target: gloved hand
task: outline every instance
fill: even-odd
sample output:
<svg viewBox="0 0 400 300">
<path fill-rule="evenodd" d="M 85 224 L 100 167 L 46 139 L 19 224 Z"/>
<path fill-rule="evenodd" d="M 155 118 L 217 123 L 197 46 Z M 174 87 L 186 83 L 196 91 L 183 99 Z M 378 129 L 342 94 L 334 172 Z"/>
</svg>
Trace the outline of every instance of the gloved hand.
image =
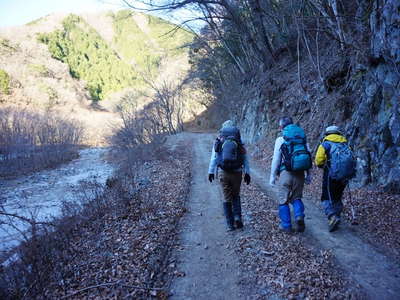
<svg viewBox="0 0 400 300">
<path fill-rule="evenodd" d="M 249 185 L 251 180 L 251 179 L 250 175 L 246 173 L 244 176 L 244 180 L 247 185 Z"/>
<path fill-rule="evenodd" d="M 311 174 L 308 174 L 305 178 L 305 184 L 309 185 L 312 181 L 312 177 Z"/>
<path fill-rule="evenodd" d="M 212 173 L 208 174 L 208 179 L 210 182 L 210 183 L 215 179 L 214 174 L 210 174 Z"/>
</svg>

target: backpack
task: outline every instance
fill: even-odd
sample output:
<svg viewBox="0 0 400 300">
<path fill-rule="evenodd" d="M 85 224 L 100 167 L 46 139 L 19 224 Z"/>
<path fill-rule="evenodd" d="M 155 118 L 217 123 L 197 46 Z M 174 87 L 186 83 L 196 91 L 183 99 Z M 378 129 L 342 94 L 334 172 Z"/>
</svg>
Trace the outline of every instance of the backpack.
<svg viewBox="0 0 400 300">
<path fill-rule="evenodd" d="M 241 141 L 240 132 L 238 128 L 234 127 L 225 127 L 220 130 L 220 136 L 216 140 L 215 146 L 214 148 L 216 153 L 218 153 L 218 165 L 222 170 L 227 171 L 233 171 L 239 169 L 243 165 L 244 159 L 243 155 L 244 149 Z"/>
<path fill-rule="evenodd" d="M 329 177 L 335 180 L 341 180 L 341 181 L 350 179 L 355 176 L 356 170 L 356 162 L 353 153 L 347 143 L 337 143 L 326 141 L 330 144 L 329 159 Z"/>
<path fill-rule="evenodd" d="M 285 170 L 290 171 L 302 171 L 310 169 L 312 166 L 312 160 L 311 155 L 307 148 L 306 141 L 306 136 L 302 128 L 293 124 L 291 124 L 286 126 L 283 130 L 283 134 L 284 142 L 281 147 L 282 156 L 283 158 L 282 160 Z"/>
</svg>

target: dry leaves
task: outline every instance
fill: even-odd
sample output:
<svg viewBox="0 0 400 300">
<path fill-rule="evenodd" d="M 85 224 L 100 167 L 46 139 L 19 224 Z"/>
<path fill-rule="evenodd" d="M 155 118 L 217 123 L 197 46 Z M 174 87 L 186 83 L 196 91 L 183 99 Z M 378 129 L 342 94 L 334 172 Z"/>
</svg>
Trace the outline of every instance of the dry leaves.
<svg viewBox="0 0 400 300">
<path fill-rule="evenodd" d="M 166 299 L 168 295 L 168 288 L 166 284 L 174 274 L 176 265 L 168 261 L 171 250 L 176 242 L 177 226 L 179 220 L 185 211 L 185 200 L 187 196 L 190 182 L 190 158 L 187 151 L 188 147 L 181 147 L 180 151 L 170 154 L 169 159 L 163 161 L 157 160 L 148 162 L 143 165 L 139 173 L 146 180 L 147 184 L 141 187 L 140 192 L 135 199 L 130 199 L 129 205 L 124 213 L 117 214 L 107 213 L 102 218 L 91 220 L 85 227 L 77 228 L 75 234 L 74 248 L 66 249 L 71 257 L 69 264 L 58 265 L 60 280 L 52 282 L 46 293 L 46 297 L 55 298 L 67 297 L 73 299 L 115 299 L 126 298 L 133 299 L 153 297 L 160 299 Z"/>
<path fill-rule="evenodd" d="M 301 234 L 288 234 L 281 232 L 278 228 L 278 219 L 275 202 L 267 197 L 262 191 L 253 185 L 243 189 L 243 210 L 249 214 L 246 219 L 250 220 L 249 225 L 254 231 L 254 235 L 244 236 L 236 240 L 236 247 L 242 267 L 241 272 L 243 279 L 242 284 L 247 287 L 252 286 L 250 299 L 264 299 L 273 295 L 278 294 L 287 299 L 346 299 L 352 297 L 358 298 L 361 294 L 357 287 L 342 275 L 339 269 L 335 264 L 332 254 L 328 251 L 318 251 L 307 244 L 307 240 L 302 238 Z"/>
</svg>

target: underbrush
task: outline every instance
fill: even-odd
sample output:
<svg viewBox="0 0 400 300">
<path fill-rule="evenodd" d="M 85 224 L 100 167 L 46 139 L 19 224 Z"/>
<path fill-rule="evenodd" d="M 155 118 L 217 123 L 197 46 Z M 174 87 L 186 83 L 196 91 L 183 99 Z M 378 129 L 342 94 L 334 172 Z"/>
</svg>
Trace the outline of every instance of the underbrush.
<svg viewBox="0 0 400 300">
<path fill-rule="evenodd" d="M 59 164 L 70 160 L 78 156 L 78 148 L 82 141 L 84 132 L 82 125 L 75 121 L 67 119 L 54 113 L 42 113 L 11 108 L 0 108 L 0 177 L 8 177 L 21 175 L 47 168 L 54 167 Z"/>
<path fill-rule="evenodd" d="M 154 295 L 164 299 L 167 295 L 168 277 L 172 267 L 167 263 L 177 232 L 177 225 L 185 210 L 184 206 L 190 183 L 190 169 L 188 145 L 180 145 L 172 153 L 160 145 L 154 146 L 150 145 L 140 148 L 150 158 L 145 160 L 136 155 L 134 160 L 125 155 L 120 161 L 121 169 L 103 185 L 95 182 L 83 182 L 78 192 L 76 201 L 63 204 L 63 217 L 46 224 L 32 224 L 30 237 L 14 252 L 19 259 L 9 262 L 0 269 L 0 299 L 54 299 L 71 298 L 75 299 L 146 298 Z"/>
</svg>

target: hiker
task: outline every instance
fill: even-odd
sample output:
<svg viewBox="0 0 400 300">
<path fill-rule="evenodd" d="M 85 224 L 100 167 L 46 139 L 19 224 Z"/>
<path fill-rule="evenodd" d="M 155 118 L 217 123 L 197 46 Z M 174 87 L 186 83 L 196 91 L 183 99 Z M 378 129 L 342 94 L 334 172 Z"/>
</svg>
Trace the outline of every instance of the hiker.
<svg viewBox="0 0 400 300">
<path fill-rule="evenodd" d="M 278 212 L 280 219 L 280 229 L 285 232 L 292 232 L 291 216 L 289 204 L 292 204 L 298 232 L 304 232 L 305 228 L 304 215 L 304 206 L 302 198 L 304 183 L 311 184 L 311 174 L 312 160 L 307 143 L 305 134 L 303 129 L 297 125 L 293 124 L 292 117 L 285 116 L 279 120 L 279 127 L 282 131 L 283 135 L 278 137 L 275 142 L 273 158 L 271 165 L 270 184 L 275 185 L 279 177 L 279 207 Z"/>
<path fill-rule="evenodd" d="M 241 185 L 243 170 L 245 174 L 244 179 L 247 185 L 250 184 L 251 179 L 246 151 L 240 137 L 240 132 L 232 120 L 228 120 L 223 123 L 221 128 L 213 146 L 211 157 L 209 165 L 208 176 L 210 183 L 218 176 L 218 169 L 221 169 L 219 176 L 220 182 L 223 190 L 224 198 L 223 207 L 229 232 L 230 231 L 242 228 L 243 224 L 241 210 L 240 187 Z"/>
<path fill-rule="evenodd" d="M 331 232 L 337 230 L 341 220 L 340 216 L 343 209 L 342 196 L 345 188 L 349 181 L 355 174 L 355 160 L 352 152 L 347 144 L 347 140 L 340 131 L 339 127 L 333 125 L 327 127 L 325 130 L 325 136 L 318 147 L 315 159 L 315 163 L 319 168 L 323 168 L 323 176 L 321 200 L 328 220 L 329 231 Z"/>
</svg>

